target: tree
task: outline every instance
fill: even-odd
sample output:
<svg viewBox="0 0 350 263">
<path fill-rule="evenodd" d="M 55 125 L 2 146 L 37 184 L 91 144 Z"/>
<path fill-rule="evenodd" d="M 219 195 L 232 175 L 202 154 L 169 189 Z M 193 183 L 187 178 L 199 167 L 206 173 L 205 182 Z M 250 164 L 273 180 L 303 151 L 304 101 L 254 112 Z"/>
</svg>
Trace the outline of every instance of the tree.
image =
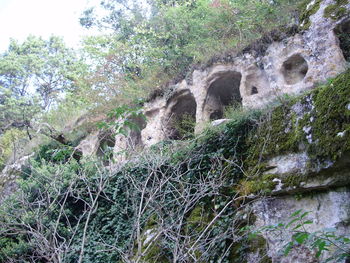
<svg viewBox="0 0 350 263">
<path fill-rule="evenodd" d="M 5 130 L 11 127 L 23 128 L 30 129 L 34 117 L 41 113 L 49 110 L 62 99 L 67 91 L 73 91 L 78 88 L 77 81 L 86 68 L 83 62 L 72 49 L 67 48 L 61 38 L 53 36 L 46 40 L 40 37 L 30 36 L 22 43 L 11 40 L 8 50 L 0 55 L 0 107 L 2 111 L 0 118 L 0 134 Z"/>
<path fill-rule="evenodd" d="M 165 86 L 172 80 L 178 80 L 185 77 L 191 65 L 205 62 L 212 56 L 223 57 L 226 52 L 235 53 L 264 34 L 279 26 L 290 22 L 290 10 L 295 10 L 295 3 L 301 0 L 275 1 L 248 0 L 222 0 L 218 1 L 206 0 L 148 0 L 146 5 L 145 1 L 114 0 L 101 1 L 102 12 L 96 12 L 97 7 L 87 9 L 80 21 L 82 25 L 88 28 L 95 27 L 102 29 L 107 29 L 108 35 L 103 37 L 90 38 L 85 41 L 85 49 L 89 55 L 101 62 L 92 75 L 98 86 L 103 86 L 103 83 L 110 83 L 113 88 L 117 90 L 118 95 L 122 96 L 124 91 L 131 88 L 143 92 L 145 97 L 149 92 Z M 96 59 L 97 50 L 105 50 Z"/>
</svg>

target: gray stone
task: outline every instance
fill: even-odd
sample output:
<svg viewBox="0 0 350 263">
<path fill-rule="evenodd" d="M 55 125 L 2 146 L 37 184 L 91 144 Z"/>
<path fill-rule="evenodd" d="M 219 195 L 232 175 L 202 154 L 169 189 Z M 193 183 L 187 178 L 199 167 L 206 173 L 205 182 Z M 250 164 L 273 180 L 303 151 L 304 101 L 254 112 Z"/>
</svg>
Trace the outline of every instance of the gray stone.
<svg viewBox="0 0 350 263">
<path fill-rule="evenodd" d="M 230 121 L 230 119 L 221 119 L 213 121 L 212 122 L 212 126 L 215 126 L 213 127 L 218 126 L 219 126 L 226 123 Z"/>
<path fill-rule="evenodd" d="M 256 201 L 253 205 L 253 212 L 256 217 L 255 226 L 258 230 L 265 226 L 274 226 L 281 223 L 286 225 L 292 219 L 291 214 L 299 210 L 310 213 L 302 220 L 310 220 L 313 224 L 307 224 L 303 230 L 312 233 L 334 228 L 336 235 L 344 235 L 348 236 L 350 232 L 349 224 L 350 220 L 350 188 L 340 188 L 339 190 L 326 192 L 315 192 L 311 195 L 306 195 L 301 198 L 297 198 L 293 196 L 282 196 L 274 198 L 268 198 Z M 291 227 L 284 231 L 263 232 L 263 235 L 267 242 L 267 254 L 271 257 L 272 261 L 278 263 L 282 262 L 287 263 L 303 262 L 304 263 L 319 262 L 315 256 L 315 251 L 304 245 L 295 246 L 286 257 L 282 253 L 285 245 L 290 241 L 293 232 Z M 330 251 L 321 257 L 321 260 L 329 257 L 334 251 Z"/>
</svg>

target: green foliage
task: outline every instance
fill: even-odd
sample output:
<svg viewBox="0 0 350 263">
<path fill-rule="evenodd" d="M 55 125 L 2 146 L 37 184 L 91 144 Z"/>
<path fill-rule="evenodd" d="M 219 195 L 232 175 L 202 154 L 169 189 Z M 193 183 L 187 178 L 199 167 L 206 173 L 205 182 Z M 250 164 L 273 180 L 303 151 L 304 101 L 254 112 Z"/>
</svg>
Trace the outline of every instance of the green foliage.
<svg viewBox="0 0 350 263">
<path fill-rule="evenodd" d="M 67 136 L 72 136 L 74 133 L 74 128 L 80 128 L 76 126 L 76 121 L 88 112 L 92 114 L 89 110 L 91 107 L 90 102 L 86 100 L 83 96 L 81 96 L 80 92 L 65 92 L 65 96 L 64 100 L 60 101 L 57 106 L 56 106 L 49 111 L 44 114 L 40 116 L 40 122 L 47 123 L 57 131 L 69 130 L 70 134 L 67 134 Z"/>
<path fill-rule="evenodd" d="M 0 86 L 0 109 L 1 113 L 0 120 L 0 134 L 4 133 L 7 130 L 12 128 L 23 129 L 30 127 L 30 122 L 36 114 L 37 115 L 41 110 L 39 104 L 39 100 L 37 96 L 31 96 L 33 97 L 25 96 L 18 96 L 15 91 L 13 91 L 10 89 Z"/>
<path fill-rule="evenodd" d="M 139 1 L 101 1 L 101 7 L 105 12 L 106 16 L 100 17 L 91 9 L 86 10 L 83 22 L 88 28 L 94 25 L 114 30 L 113 34 L 100 37 L 94 37 L 86 39 L 84 48 L 92 59 L 96 61 L 96 74 L 92 74 L 91 83 L 95 83 L 98 88 L 111 90 L 118 93 L 119 99 L 129 99 L 132 93 L 147 97 L 148 93 L 164 86 L 172 79 L 185 76 L 190 65 L 206 62 L 213 54 L 222 54 L 226 51 L 233 50 L 237 51 L 269 31 L 290 22 L 291 18 L 288 14 L 295 9 L 296 0 L 283 1 L 279 0 L 273 2 L 254 0 L 224 0 L 218 1 L 202 0 L 197 1 L 189 0 L 185 1 L 149 1 L 149 6 Z"/>
<path fill-rule="evenodd" d="M 315 251 L 315 256 L 318 260 L 323 257 L 324 262 L 342 262 L 350 256 L 350 238 L 345 236 L 336 234 L 336 229 L 324 229 L 323 231 L 311 232 L 307 231 L 307 226 L 314 224 L 313 220 L 310 220 L 310 212 L 306 212 L 302 210 L 298 210 L 291 214 L 287 223 L 281 223 L 264 227 L 257 232 L 263 231 L 262 232 L 266 231 L 270 234 L 275 234 L 279 235 L 286 232 L 290 235 L 290 239 L 284 246 L 284 255 L 287 256 L 292 249 L 300 245 L 305 246 L 311 251 Z"/>
<path fill-rule="evenodd" d="M 65 262 L 77 262 L 81 246 L 84 239 L 84 262 L 109 262 L 121 260 L 124 252 L 133 251 L 135 239 L 135 227 L 141 196 L 140 187 L 146 186 L 147 196 L 152 194 L 152 189 L 161 183 L 161 196 L 150 199 L 140 219 L 140 223 L 143 229 L 158 226 L 160 217 L 165 229 L 177 227 L 175 219 L 184 217 L 183 231 L 194 237 L 190 245 L 206 231 L 205 237 L 212 239 L 210 253 L 194 253 L 204 262 L 215 261 L 222 257 L 228 262 L 227 249 L 230 249 L 230 234 L 225 235 L 223 239 L 217 238 L 224 233 L 230 233 L 232 219 L 235 215 L 235 209 L 230 203 L 235 192 L 232 185 L 242 178 L 241 161 L 245 155 L 245 137 L 254 124 L 254 113 L 249 117 L 242 117 L 216 130 L 208 130 L 204 137 L 192 141 L 190 145 L 175 150 L 173 146 L 152 150 L 139 156 L 137 160 L 117 169 L 111 175 L 111 170 L 105 169 L 98 163 L 86 160 L 78 163 L 70 157 L 72 148 L 55 144 L 46 145 L 41 147 L 35 159 L 22 176 L 19 192 L 0 206 L 0 243 L 5 244 L 0 253 L 5 262 L 8 257 L 15 259 L 21 258 L 26 259 L 34 255 L 40 260 L 48 256 L 56 255 L 54 251 L 62 251 Z M 156 258 L 165 262 L 171 260 L 174 242 L 165 235 L 159 238 L 142 258 L 146 263 Z M 202 217 L 198 217 L 197 207 L 205 207 L 211 211 L 204 224 Z M 40 239 L 36 238 L 37 232 L 26 232 L 27 224 L 39 226 Z M 54 244 L 40 243 L 46 240 L 52 240 L 59 237 Z M 86 233 L 83 228 L 91 210 Z M 220 214 L 208 229 L 206 224 Z M 23 234 L 13 238 L 10 231 Z M 98 194 L 102 179 L 103 184 L 102 193 Z M 96 203 L 93 207 L 91 200 L 96 198 Z M 114 113 L 120 116 L 123 110 Z M 188 193 L 191 199 L 184 199 Z M 15 220 L 22 224 L 12 224 Z M 45 251 L 41 249 L 44 245 Z"/>
<path fill-rule="evenodd" d="M 52 240 L 59 237 L 69 238 L 69 232 L 64 224 L 64 221 L 55 228 L 56 221 L 60 212 L 60 203 L 63 199 L 65 194 L 63 190 L 68 188 L 69 186 L 77 177 L 75 173 L 79 166 L 74 162 L 63 165 L 49 165 L 45 163 L 39 163 L 33 162 L 31 167 L 30 174 L 23 174 L 24 179 L 17 182 L 20 188 L 20 195 L 9 197 L 0 207 L 0 244 L 4 244 L 0 248 L 0 259 L 4 262 L 10 262 L 13 260 L 22 260 L 25 262 L 32 262 L 33 257 L 39 262 L 53 252 L 54 247 L 47 246 L 47 240 Z M 74 214 L 72 208 L 67 207 L 66 215 Z M 35 238 L 38 233 L 41 228 L 40 238 Z M 43 200 L 43 194 L 47 195 Z"/>
<path fill-rule="evenodd" d="M 97 124 L 100 129 L 112 129 L 117 134 L 121 134 L 127 137 L 130 131 L 141 131 L 140 123 L 139 125 L 138 122 L 140 120 L 146 122 L 146 117 L 143 113 L 143 109 L 139 106 L 134 106 L 122 105 L 124 106 L 117 107 L 108 113 L 108 118 L 112 121 L 106 122 L 101 122 Z"/>
<path fill-rule="evenodd" d="M 48 108 L 61 92 L 75 89 L 75 81 L 81 72 L 82 62 L 78 60 L 74 51 L 66 47 L 62 39 L 52 36 L 48 41 L 38 37 L 30 36 L 21 44 L 15 41 L 12 41 L 7 51 L 1 55 L 0 64 L 0 70 L 1 82 L 3 87 L 12 91 L 16 97 L 21 97 L 27 95 L 30 89 L 34 87 L 36 92 L 40 98 L 40 103 L 43 108 Z"/>
<path fill-rule="evenodd" d="M 174 120 L 175 124 L 174 125 L 174 129 L 175 129 L 177 133 L 177 137 L 183 140 L 194 138 L 195 126 L 196 125 L 195 118 L 193 115 L 189 114 L 183 114 L 180 119 Z"/>
<path fill-rule="evenodd" d="M 56 105 L 64 97 L 63 94 L 77 90 L 79 84 L 78 80 L 86 70 L 84 63 L 73 50 L 66 47 L 62 39 L 52 36 L 47 41 L 39 37 L 30 36 L 22 43 L 12 40 L 7 51 L 0 55 L 0 105 L 2 114 L 0 118 L 0 126 L 2 131 L 12 127 L 23 129 L 31 129 L 35 120 L 39 117 L 39 113 L 43 113 Z"/>
<path fill-rule="evenodd" d="M 300 3 L 299 7 L 300 13 L 299 17 L 301 29 L 307 30 L 311 25 L 310 16 L 314 15 L 319 9 L 320 7 L 321 0 L 317 0 L 313 1 L 309 0 L 304 0 L 304 1 Z"/>
<path fill-rule="evenodd" d="M 235 224 L 233 229 L 239 230 L 247 223 L 239 215 L 231 200 L 237 193 L 237 186 L 244 177 L 244 168 L 242 164 L 252 160 L 252 155 L 259 160 L 263 170 L 263 161 L 277 154 L 299 149 L 297 145 L 305 140 L 302 127 L 309 124 L 308 120 L 313 116 L 312 129 L 313 138 L 318 138 L 317 143 L 304 144 L 311 156 L 319 159 L 330 158 L 339 158 L 348 148 L 346 133 L 341 137 L 336 135 L 348 127 L 348 113 L 349 97 L 347 93 L 348 71 L 322 87 L 299 99 L 284 103 L 271 112 L 267 112 L 261 122 L 261 112 L 235 110 L 230 113 L 232 120 L 225 125 L 207 130 L 199 137 L 184 144 L 168 143 L 154 147 L 137 158 L 112 172 L 100 167 L 98 163 L 86 161 L 78 164 L 71 157 L 73 148 L 53 144 L 41 147 L 36 160 L 22 177 L 20 195 L 11 200 L 7 207 L 1 206 L 6 216 L 0 225 L 4 229 L 15 216 L 19 216 L 23 222 L 38 222 L 37 214 L 43 214 L 41 223 L 47 231 L 43 233 L 46 238 L 51 238 L 49 230 L 53 222 L 57 222 L 60 201 L 65 196 L 69 196 L 64 205 L 66 219 L 61 218 L 59 228 L 55 231 L 62 237 L 68 239 L 73 230 L 75 234 L 69 246 L 65 248 L 64 258 L 68 262 L 76 262 L 83 243 L 84 245 L 84 262 L 106 262 L 122 260 L 123 254 L 135 250 L 135 225 L 140 224 L 142 230 L 148 229 L 152 218 L 152 227 L 161 226 L 165 229 L 173 229 L 175 218 L 184 218 L 179 232 L 191 236 L 188 240 L 189 246 L 196 245 L 204 246 L 203 236 L 211 241 L 210 254 L 197 249 L 190 251 L 199 262 L 214 262 L 222 258 L 227 263 L 235 252 L 242 260 L 250 245 L 241 232 L 245 246 L 232 246 L 233 238 L 229 235 L 219 236 L 231 230 L 233 217 Z M 331 245 L 322 239 L 325 235 L 332 240 L 338 238 L 326 233 L 307 234 L 307 231 L 299 231 L 310 222 L 304 219 L 308 214 L 299 213 L 292 216 L 290 223 L 278 227 L 295 231 L 287 249 L 297 244 L 308 244 L 320 254 Z M 15 239 L 3 230 L 0 240 L 6 248 L 1 256 L 5 258 L 10 255 L 15 257 L 20 250 L 24 259 L 34 254 L 39 247 L 38 240 L 32 235 L 18 235 Z M 172 259 L 174 241 L 166 235 L 160 235 L 142 258 L 146 262 L 151 261 L 159 256 L 165 262 Z M 267 174 L 244 185 L 247 194 L 272 190 L 275 184 L 272 180 L 275 175 Z M 142 196 L 142 187 L 146 186 L 146 196 L 152 196 L 152 188 L 158 184 L 162 184 L 160 196 L 149 199 L 138 222 L 137 212 Z M 110 118 L 121 119 L 138 116 L 139 110 L 123 107 L 115 110 Z M 297 103 L 309 108 L 308 114 L 302 116 L 293 114 L 292 106 Z M 41 202 L 45 191 L 52 197 L 46 205 L 35 207 L 36 203 Z M 202 193 L 189 207 L 184 196 L 187 192 L 192 196 Z M 344 140 L 335 145 L 330 156 L 324 148 L 329 146 L 331 136 L 333 145 L 337 139 Z M 103 178 L 103 191 L 99 194 L 99 178 Z M 274 144 L 260 140 L 264 138 L 273 138 Z M 201 188 L 203 180 L 207 180 L 209 188 Z M 345 244 L 347 238 L 335 240 Z M 217 181 L 222 182 L 217 188 L 213 187 Z M 25 196 L 26 203 L 17 198 Z M 16 209 L 20 210 L 20 214 L 12 212 Z M 317 131 L 318 127 L 322 132 L 322 137 Z M 293 124 L 298 116 L 298 125 Z M 339 101 L 336 106 L 330 102 Z M 24 231 L 20 226 L 16 231 Z M 49 248 L 46 253 L 54 253 Z M 91 204 L 95 197 L 97 203 Z M 84 232 L 85 221 L 88 226 Z M 66 243 L 59 241 L 58 246 Z M 119 121 L 111 125 L 120 125 Z M 27 211 L 36 211 L 33 215 Z M 27 244 L 22 251 L 22 244 Z M 258 147 L 266 147 L 265 151 Z M 322 151 L 317 149 L 321 145 Z M 88 218 L 89 211 L 93 211 Z"/>
<path fill-rule="evenodd" d="M 332 4 L 328 5 L 325 9 L 324 14 L 325 17 L 329 17 L 335 20 L 339 19 L 347 14 L 347 12 L 346 5 L 350 3 L 349 2 L 348 0 L 336 0 L 334 4 Z"/>
<path fill-rule="evenodd" d="M 0 169 L 1 171 L 7 161 L 11 156 L 11 155 L 15 155 L 16 157 L 16 151 L 19 147 L 20 142 L 19 141 L 25 137 L 25 132 L 22 131 L 17 129 L 10 129 L 0 136 Z"/>
<path fill-rule="evenodd" d="M 8 238 L 0 238 L 0 248 L 1 246 L 0 255 L 0 260 L 1 262 L 5 262 L 14 259 L 19 259 L 24 260 L 29 258 L 26 258 L 26 254 L 30 253 L 30 244 L 27 243 L 23 236 L 18 236 L 20 237 Z"/>
<path fill-rule="evenodd" d="M 84 262 L 118 262 L 133 253 L 137 254 L 135 240 L 138 234 L 134 227 L 139 224 L 143 233 L 150 227 L 150 218 L 154 228 L 160 226 L 182 235 L 189 234 L 186 245 L 202 248 L 189 250 L 199 262 L 235 262 L 244 260 L 250 240 L 237 238 L 246 222 L 237 212 L 237 204 L 231 203 L 237 194 L 237 185 L 245 176 L 244 163 L 250 170 L 249 175 L 259 174 L 264 168 L 264 161 L 276 155 L 306 149 L 312 158 L 323 160 L 335 160 L 349 149 L 349 71 L 304 98 L 301 103 L 306 106 L 310 97 L 315 108 L 301 118 L 291 109 L 295 102 L 284 101 L 280 106 L 261 117 L 261 111 L 226 110 L 225 116 L 232 120 L 225 125 L 207 130 L 199 137 L 185 143 L 166 142 L 153 147 L 128 163 L 108 170 L 98 161 L 83 160 L 79 163 L 73 159 L 75 145 L 64 145 L 53 143 L 41 146 L 19 181 L 20 191 L 0 206 L 0 261 L 18 260 L 29 261 L 34 257 L 39 261 L 60 257 L 66 262 L 77 262 L 82 250 Z M 289 21 L 290 17 L 284 17 L 297 1 L 224 0 L 220 1 L 151 1 L 150 11 L 143 11 L 139 1 L 103 1 L 102 7 L 109 13 L 103 20 L 95 20 L 92 8 L 86 11 L 82 23 L 86 26 L 110 26 L 115 32 L 111 35 L 86 38 L 85 49 L 92 62 L 92 70 L 84 80 L 79 79 L 86 69 L 80 60 L 55 37 L 47 41 L 32 37 L 22 44 L 12 42 L 8 51 L 0 58 L 0 106 L 4 113 L 0 118 L 1 126 L 29 127 L 34 117 L 63 127 L 75 107 L 81 112 L 99 106 L 113 109 L 107 117 L 112 121 L 100 123 L 99 128 L 112 129 L 126 137 L 131 130 L 140 130 L 139 120 L 145 121 L 141 108 L 128 106 L 115 107 L 116 101 L 130 103 L 134 97 L 145 97 L 145 93 L 160 86 L 178 74 L 183 75 L 191 64 L 204 62 L 209 55 L 232 49 L 237 50 L 266 31 Z M 299 229 L 310 223 L 303 218 L 308 214 L 297 212 L 288 224 L 276 227 L 296 231 L 286 248 L 286 252 L 296 244 L 310 244 L 320 254 L 330 246 L 323 236 L 347 244 L 349 239 L 332 236 L 329 232 L 313 235 Z M 148 251 L 142 245 L 142 261 L 171 262 L 176 244 L 171 235 L 160 235 Z M 243 183 L 243 193 L 268 193 L 274 188 L 273 175 L 268 174 Z M 183 139 L 189 139 L 195 124 L 190 116 L 185 116 L 175 126 Z M 8 150 L 11 136 L 22 137 L 23 131 L 11 130 L 0 137 L 0 142 Z M 309 22 L 309 17 L 319 9 L 319 0 L 301 15 L 305 27 Z M 314 142 L 308 143 L 302 128 L 310 124 Z M 56 103 L 61 104 L 44 116 L 37 114 Z M 36 88 L 36 96 L 29 97 L 31 85 Z M 0 162 L 7 158 L 9 151 L 4 149 Z M 57 74 L 57 82 L 51 82 L 50 76 Z M 64 105 L 60 103 L 62 93 L 66 96 Z M 141 201 L 144 196 L 148 197 L 145 207 Z M 186 194 L 193 198 L 189 205 Z M 87 86 L 83 89 L 77 90 L 82 84 Z M 161 181 L 161 187 L 152 192 Z M 175 224 L 179 217 L 182 223 Z M 137 217 L 141 207 L 142 215 Z M 332 101 L 340 101 L 336 106 Z M 258 119 L 262 124 L 257 127 Z"/>
<path fill-rule="evenodd" d="M 65 163 L 72 159 L 75 151 L 74 147 L 71 145 L 64 145 L 59 143 L 55 141 L 53 141 L 48 144 L 46 144 L 39 146 L 39 148 L 36 152 L 35 161 L 40 163 L 41 162 L 61 163 Z"/>
</svg>

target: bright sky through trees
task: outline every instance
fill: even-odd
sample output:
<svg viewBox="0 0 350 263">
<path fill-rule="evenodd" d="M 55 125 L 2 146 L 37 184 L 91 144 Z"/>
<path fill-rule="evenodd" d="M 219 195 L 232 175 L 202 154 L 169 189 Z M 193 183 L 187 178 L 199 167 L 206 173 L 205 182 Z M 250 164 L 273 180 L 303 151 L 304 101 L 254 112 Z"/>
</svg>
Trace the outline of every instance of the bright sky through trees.
<svg viewBox="0 0 350 263">
<path fill-rule="evenodd" d="M 81 27 L 79 23 L 79 17 L 85 8 L 99 3 L 99 0 L 0 0 L 0 52 L 3 52 L 8 46 L 10 38 L 19 39 L 17 40 L 22 41 L 30 34 L 44 37 L 46 39 L 51 35 L 63 36 L 66 43 L 72 47 L 77 47 L 80 37 L 89 33 Z"/>
</svg>

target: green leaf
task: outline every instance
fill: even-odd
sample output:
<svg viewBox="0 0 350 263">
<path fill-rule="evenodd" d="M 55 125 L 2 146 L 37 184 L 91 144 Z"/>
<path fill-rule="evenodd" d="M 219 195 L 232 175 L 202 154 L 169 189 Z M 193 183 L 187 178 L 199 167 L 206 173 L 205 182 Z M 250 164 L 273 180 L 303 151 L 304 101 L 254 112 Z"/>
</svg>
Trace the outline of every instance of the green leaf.
<svg viewBox="0 0 350 263">
<path fill-rule="evenodd" d="M 309 233 L 305 232 L 301 232 L 296 234 L 293 236 L 293 238 L 298 244 L 304 244 L 304 243 L 309 237 Z"/>
<path fill-rule="evenodd" d="M 291 214 L 291 217 L 295 217 L 299 215 L 302 211 L 302 209 L 298 210 Z"/>
<path fill-rule="evenodd" d="M 292 248 L 293 248 L 294 244 L 293 242 L 289 242 L 286 246 L 284 250 L 284 256 L 287 256 Z"/>
<path fill-rule="evenodd" d="M 302 219 L 307 216 L 310 212 L 304 212 L 300 217 L 300 219 Z"/>
<path fill-rule="evenodd" d="M 304 225 L 309 224 L 313 224 L 313 221 L 312 220 L 308 220 L 303 222 Z"/>
<path fill-rule="evenodd" d="M 296 219 L 293 219 L 286 224 L 286 228 L 288 228 L 293 224 L 298 221 L 299 221 L 299 218 L 294 218 Z"/>
</svg>

